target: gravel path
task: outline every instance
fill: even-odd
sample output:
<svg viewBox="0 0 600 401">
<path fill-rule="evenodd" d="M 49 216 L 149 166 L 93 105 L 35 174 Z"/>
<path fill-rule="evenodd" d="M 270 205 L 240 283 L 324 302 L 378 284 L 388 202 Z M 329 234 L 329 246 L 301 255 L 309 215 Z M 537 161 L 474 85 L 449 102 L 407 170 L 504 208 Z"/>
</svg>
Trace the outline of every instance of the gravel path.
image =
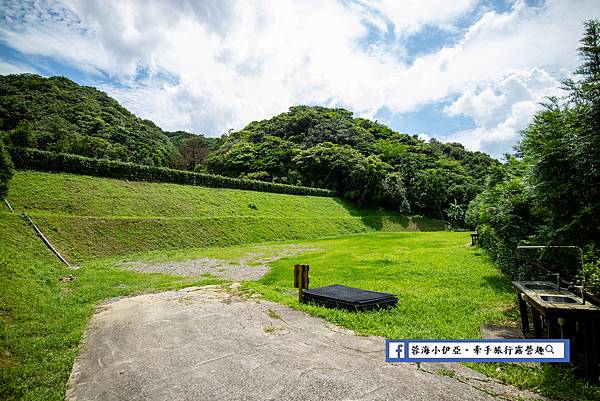
<svg viewBox="0 0 600 401">
<path fill-rule="evenodd" d="M 291 244 L 275 255 L 266 256 L 263 252 L 250 253 L 241 258 L 236 263 L 228 260 L 209 258 L 201 258 L 190 260 L 162 263 L 134 262 L 127 262 L 122 264 L 121 267 L 131 270 L 145 272 L 175 274 L 180 275 L 210 277 L 219 278 L 236 281 L 246 281 L 257 280 L 268 272 L 270 269 L 269 263 L 283 258 L 295 256 L 307 251 L 319 250 L 316 248 L 304 248 L 294 244 Z"/>
</svg>

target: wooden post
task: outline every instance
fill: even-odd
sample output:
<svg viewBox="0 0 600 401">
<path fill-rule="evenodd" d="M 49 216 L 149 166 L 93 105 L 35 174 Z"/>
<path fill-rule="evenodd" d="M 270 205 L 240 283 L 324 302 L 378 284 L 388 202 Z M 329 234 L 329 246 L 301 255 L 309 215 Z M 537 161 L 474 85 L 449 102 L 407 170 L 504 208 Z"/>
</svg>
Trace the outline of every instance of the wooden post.
<svg viewBox="0 0 600 401">
<path fill-rule="evenodd" d="M 294 265 L 294 287 L 299 289 L 299 302 L 302 303 L 304 302 L 303 289 L 309 289 L 309 276 L 308 278 L 309 265 L 300 265 L 296 264 L 298 265 Z"/>
<path fill-rule="evenodd" d="M 560 325 L 559 327 L 558 319 L 557 315 L 553 313 L 547 313 L 546 317 L 548 329 L 548 337 L 546 338 L 552 339 L 556 339 L 561 338 Z"/>
<path fill-rule="evenodd" d="M 594 322 L 589 321 L 585 321 L 583 324 L 584 357 L 584 362 L 585 376 L 588 381 L 598 381 L 598 372 L 596 354 L 598 352 L 595 348 L 596 345 L 594 339 L 595 336 L 593 332 Z"/>
<path fill-rule="evenodd" d="M 529 334 L 530 330 L 529 325 L 528 315 L 528 311 L 526 302 L 522 299 L 523 294 L 521 293 L 517 293 L 519 307 L 520 309 L 521 320 L 522 332 L 526 338 Z"/>
<path fill-rule="evenodd" d="M 533 306 L 532 308 L 532 317 L 534 329 L 534 334 L 536 339 L 540 339 L 544 338 L 544 335 L 542 330 L 541 319 L 541 315 Z"/>
<path fill-rule="evenodd" d="M 473 233 L 471 233 L 471 236 L 472 242 L 471 246 L 477 246 L 479 237 L 479 233 L 477 232 Z"/>
</svg>

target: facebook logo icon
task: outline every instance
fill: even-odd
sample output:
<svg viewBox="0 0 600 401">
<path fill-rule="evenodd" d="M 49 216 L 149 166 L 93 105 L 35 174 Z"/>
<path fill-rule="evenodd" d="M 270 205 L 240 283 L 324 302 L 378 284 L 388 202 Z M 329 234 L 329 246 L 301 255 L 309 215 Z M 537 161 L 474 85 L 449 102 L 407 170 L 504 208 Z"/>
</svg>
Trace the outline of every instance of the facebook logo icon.
<svg viewBox="0 0 600 401">
<path fill-rule="evenodd" d="M 405 360 L 406 357 L 405 352 L 405 342 L 401 341 L 387 340 L 386 343 L 386 362 L 399 362 Z"/>
</svg>

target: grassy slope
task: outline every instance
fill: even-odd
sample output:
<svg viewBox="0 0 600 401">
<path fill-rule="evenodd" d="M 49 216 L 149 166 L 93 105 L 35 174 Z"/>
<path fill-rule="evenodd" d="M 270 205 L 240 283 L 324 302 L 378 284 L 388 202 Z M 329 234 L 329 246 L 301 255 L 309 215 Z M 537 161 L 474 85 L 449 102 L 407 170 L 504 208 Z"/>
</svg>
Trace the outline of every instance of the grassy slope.
<svg viewBox="0 0 600 401">
<path fill-rule="evenodd" d="M 0 399 L 63 400 L 67 381 L 83 331 L 98 301 L 112 297 L 176 288 L 211 282 L 157 274 L 144 274 L 114 269 L 107 265 L 72 270 L 68 269 L 56 259 L 37 237 L 29 225 L 21 217 L 0 211 L 0 291 Z M 73 282 L 60 283 L 59 278 L 71 274 L 77 277 Z"/>
<path fill-rule="evenodd" d="M 239 190 L 206 188 L 173 184 L 134 182 L 77 175 L 19 171 L 12 180 L 8 199 L 16 212 L 27 211 L 46 234 L 67 257 L 77 262 L 92 258 L 126 254 L 151 250 L 167 250 L 196 247 L 221 246 L 277 240 L 304 239 L 374 231 L 441 230 L 445 228 L 441 221 L 423 218 L 409 218 L 390 211 L 360 208 L 353 204 L 337 198 L 315 197 L 265 193 Z M 253 203 L 257 209 L 250 208 Z"/>
<path fill-rule="evenodd" d="M 18 171 L 11 182 L 11 191 L 8 198 L 15 207 L 43 212 L 69 214 L 83 216 L 144 217 L 176 218 L 187 217 L 193 218 L 238 217 L 267 217 L 271 216 L 296 217 L 314 216 L 341 217 L 370 214 L 381 215 L 379 211 L 359 209 L 351 203 L 332 198 L 290 195 L 227 189 L 210 188 L 172 184 L 117 180 L 81 175 L 27 171 Z M 247 206 L 253 202 L 257 207 L 256 211 Z"/>
<path fill-rule="evenodd" d="M 468 234 L 447 232 L 406 233 L 368 233 L 335 238 L 294 241 L 295 246 L 307 250 L 302 254 L 271 262 L 272 270 L 258 282 L 247 282 L 244 287 L 246 291 L 260 293 L 267 298 L 323 318 L 361 333 L 385 336 L 389 338 L 479 338 L 479 328 L 481 323 L 504 324 L 519 324 L 515 297 L 509 282 L 480 251 L 467 245 L 470 241 Z M 580 401 L 600 399 L 600 386 L 590 385 L 573 377 L 569 369 L 562 369 L 550 364 L 518 364 L 478 363 L 469 365 L 473 368 L 521 388 L 532 389 L 543 395 L 562 400 Z M 354 313 L 298 303 L 296 289 L 292 288 L 292 266 L 296 263 L 310 263 L 311 287 L 338 283 L 399 294 L 399 307 L 390 310 Z M 155 262 L 159 263 L 209 257 L 233 263 L 258 257 L 274 257 L 290 247 L 287 242 L 276 242 L 220 248 L 187 249 L 166 252 L 156 251 L 90 262 L 85 268 L 93 268 L 96 264 L 115 265 L 133 261 Z"/>
</svg>

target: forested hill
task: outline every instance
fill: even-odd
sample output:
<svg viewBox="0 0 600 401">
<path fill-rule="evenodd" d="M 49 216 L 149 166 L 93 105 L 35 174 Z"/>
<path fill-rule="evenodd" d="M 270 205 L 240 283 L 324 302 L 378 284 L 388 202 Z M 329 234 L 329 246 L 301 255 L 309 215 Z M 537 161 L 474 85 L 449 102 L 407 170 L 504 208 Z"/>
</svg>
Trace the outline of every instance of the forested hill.
<svg viewBox="0 0 600 401">
<path fill-rule="evenodd" d="M 174 147 L 169 138 L 151 121 L 141 119 L 128 111 L 115 100 L 104 93 L 92 87 L 81 86 L 64 77 L 45 78 L 32 74 L 0 76 L 0 130 L 7 132 L 7 143 L 47 150 L 58 151 L 92 157 L 135 162 L 151 165 L 166 166 L 171 163 Z"/>
<path fill-rule="evenodd" d="M 225 136 L 217 150 L 209 155 L 207 167 L 210 172 L 236 177 L 246 177 L 334 189 L 350 199 L 394 207 L 403 211 L 461 220 L 467 204 L 483 187 L 489 174 L 498 170 L 500 163 L 484 153 L 467 151 L 461 144 L 451 143 L 444 144 L 434 139 L 427 143 L 417 137 L 396 132 L 382 124 L 361 118 L 354 118 L 352 113 L 343 109 L 333 109 L 315 106 L 295 106 L 288 112 L 260 122 L 253 122 L 241 130 Z"/>
<path fill-rule="evenodd" d="M 462 145 L 455 143 L 444 144 L 436 140 L 425 142 L 414 136 L 398 133 L 379 123 L 353 116 L 350 111 L 316 106 L 297 106 L 268 120 L 253 122 L 241 130 L 218 138 L 210 138 L 181 131 L 165 133 L 151 121 L 140 119 L 104 93 L 92 87 L 81 86 L 64 77 L 45 78 L 32 74 L 0 76 L 0 136 L 6 144 L 115 160 L 209 172 L 230 176 L 333 189 L 350 200 L 389 207 L 401 211 L 449 219 L 461 224 L 467 204 L 483 189 L 489 172 L 498 172 L 499 162 L 484 153 L 466 151 Z"/>
</svg>

